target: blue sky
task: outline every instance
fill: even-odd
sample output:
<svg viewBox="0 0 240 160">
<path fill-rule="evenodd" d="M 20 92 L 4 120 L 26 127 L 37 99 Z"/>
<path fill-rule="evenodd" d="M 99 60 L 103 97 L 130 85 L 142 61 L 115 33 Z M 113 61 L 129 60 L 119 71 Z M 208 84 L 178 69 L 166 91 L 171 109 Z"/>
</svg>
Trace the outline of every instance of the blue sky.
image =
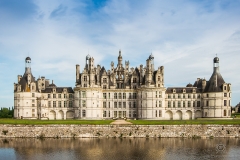
<svg viewBox="0 0 240 160">
<path fill-rule="evenodd" d="M 69 86 L 74 87 L 75 83 L 75 65 L 79 63 L 82 71 L 85 64 L 85 56 L 89 53 L 95 60 L 95 65 L 99 64 L 110 70 L 110 62 L 114 61 L 116 67 L 118 52 L 121 49 L 124 61 L 129 59 L 131 67 L 136 67 L 141 64 L 145 65 L 146 59 L 152 52 L 155 58 L 155 68 L 163 65 L 165 68 L 165 87 L 180 86 L 186 86 L 189 82 L 192 83 L 198 78 L 204 78 L 209 79 L 212 73 L 213 69 L 212 61 L 216 54 L 220 59 L 220 71 L 225 81 L 232 84 L 232 105 L 234 106 L 240 102 L 240 76 L 239 72 L 240 64 L 240 0 L 203 1 L 177 0 L 173 1 L 153 0 L 110 0 L 102 1 L 80 0 L 20 0 L 0 0 L 0 86 L 1 90 L 0 95 L 0 107 L 9 107 L 13 106 L 13 83 L 17 81 L 17 75 L 21 75 L 24 73 L 25 61 L 25 57 L 30 56 L 32 59 L 32 72 L 35 77 L 44 76 L 49 79 L 54 81 L 57 86 Z"/>
</svg>

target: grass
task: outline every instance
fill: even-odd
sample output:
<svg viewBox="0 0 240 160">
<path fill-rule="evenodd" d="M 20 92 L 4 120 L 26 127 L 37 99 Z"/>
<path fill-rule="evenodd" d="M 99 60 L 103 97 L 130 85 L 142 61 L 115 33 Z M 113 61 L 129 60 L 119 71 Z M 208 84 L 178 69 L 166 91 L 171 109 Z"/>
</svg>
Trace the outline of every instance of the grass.
<svg viewBox="0 0 240 160">
<path fill-rule="evenodd" d="M 109 125 L 114 120 L 35 120 L 17 119 L 11 119 L 5 118 L 7 119 L 0 119 L 0 124 L 6 124 L 23 125 L 44 125 L 57 124 L 72 125 L 70 124 L 83 125 Z"/>
<path fill-rule="evenodd" d="M 73 124 L 80 125 L 109 125 L 114 120 L 35 120 L 17 119 L 13 119 L 8 118 L 4 119 L 0 119 L 0 124 L 4 124 L 23 125 L 49 125 L 54 124 L 59 125 L 63 124 L 64 125 L 69 125 Z M 127 120 L 130 122 L 134 125 L 202 125 L 214 124 L 223 125 L 240 125 L 240 118 L 235 118 L 237 119 L 227 120 L 214 120 L 210 119 L 192 120 Z"/>
<path fill-rule="evenodd" d="M 235 119 L 231 120 L 130 120 L 128 121 L 135 125 L 206 125 L 210 124 L 227 125 L 240 125 L 240 119 Z"/>
<path fill-rule="evenodd" d="M 240 113 L 234 113 L 233 112 L 232 117 L 236 116 L 236 118 L 240 118 Z"/>
</svg>

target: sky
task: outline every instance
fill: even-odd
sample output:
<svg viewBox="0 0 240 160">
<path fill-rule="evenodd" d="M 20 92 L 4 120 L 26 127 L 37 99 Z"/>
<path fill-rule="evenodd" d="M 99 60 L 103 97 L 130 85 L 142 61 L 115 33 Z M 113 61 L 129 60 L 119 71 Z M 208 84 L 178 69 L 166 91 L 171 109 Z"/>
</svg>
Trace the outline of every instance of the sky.
<svg viewBox="0 0 240 160">
<path fill-rule="evenodd" d="M 25 57 L 30 56 L 32 60 L 31 67 L 32 73 L 35 77 L 44 76 L 51 81 L 53 80 L 56 85 L 60 87 L 75 87 L 75 65 L 79 64 L 82 73 L 85 63 L 85 58 L 88 54 L 94 57 L 95 63 L 105 67 L 106 70 L 110 69 L 110 64 L 112 60 L 116 66 L 119 49 L 121 50 L 123 58 L 123 62 L 128 59 L 131 67 L 139 67 L 141 64 L 146 65 L 146 60 L 152 52 L 154 59 L 155 70 L 160 66 L 164 66 L 164 71 L 165 87 L 183 87 L 190 83 L 194 83 L 197 78 L 204 78 L 208 81 L 213 71 L 213 58 L 217 55 L 220 60 L 220 72 L 226 83 L 231 83 L 232 87 L 232 107 L 240 102 L 240 76 L 239 72 L 240 64 L 240 0 L 218 0 L 214 1 L 204 0 L 173 0 L 169 1 L 165 0 L 56 0 L 0 0 L 0 107 L 10 107 L 14 106 L 14 94 L 13 87 L 17 80 L 17 75 L 23 75 L 25 70 Z"/>
</svg>

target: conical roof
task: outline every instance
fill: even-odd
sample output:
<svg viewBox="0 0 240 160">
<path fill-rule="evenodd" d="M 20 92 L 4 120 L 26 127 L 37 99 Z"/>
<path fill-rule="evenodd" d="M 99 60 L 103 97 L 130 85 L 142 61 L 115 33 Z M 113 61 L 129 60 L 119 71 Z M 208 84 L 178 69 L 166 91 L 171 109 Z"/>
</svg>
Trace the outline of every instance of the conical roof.
<svg viewBox="0 0 240 160">
<path fill-rule="evenodd" d="M 215 69 L 211 77 L 207 83 L 206 87 L 204 91 L 205 92 L 221 92 L 223 91 L 222 86 L 225 82 L 220 73 L 218 70 L 218 69 L 219 68 Z"/>
</svg>

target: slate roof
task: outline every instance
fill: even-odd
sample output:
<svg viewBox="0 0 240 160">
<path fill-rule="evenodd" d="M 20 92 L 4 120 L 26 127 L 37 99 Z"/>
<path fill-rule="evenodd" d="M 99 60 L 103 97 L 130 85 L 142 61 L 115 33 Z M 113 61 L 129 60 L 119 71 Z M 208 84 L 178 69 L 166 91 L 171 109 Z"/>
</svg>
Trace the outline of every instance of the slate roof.
<svg viewBox="0 0 240 160">
<path fill-rule="evenodd" d="M 70 87 L 56 87 L 56 93 L 62 93 L 65 88 L 66 88 L 68 93 L 74 93 L 73 89 Z M 53 88 L 47 87 L 48 88 L 44 88 L 46 89 L 41 91 L 43 93 L 51 93 L 53 90 Z"/>
<path fill-rule="evenodd" d="M 27 78 L 28 74 L 25 73 L 21 79 L 18 84 L 22 85 L 21 86 L 21 91 L 24 92 L 22 91 L 29 92 L 30 92 L 30 89 L 28 85 L 26 84 L 28 83 Z M 30 72 L 31 76 L 31 82 L 35 82 L 36 84 L 35 80 L 35 76 L 34 78 L 33 76 Z"/>
<path fill-rule="evenodd" d="M 169 93 L 173 93 L 173 89 L 177 90 L 176 91 L 175 93 L 183 93 L 183 89 L 187 90 L 186 91 L 185 93 L 193 93 L 193 90 L 194 88 L 196 93 L 200 93 L 200 90 L 198 88 L 194 87 L 169 87 L 168 89 L 167 87 L 166 93 L 171 94 Z"/>
<path fill-rule="evenodd" d="M 218 69 L 215 69 L 211 77 L 207 82 L 204 92 L 221 92 L 223 91 L 222 86 L 225 82 L 220 73 Z"/>
</svg>

